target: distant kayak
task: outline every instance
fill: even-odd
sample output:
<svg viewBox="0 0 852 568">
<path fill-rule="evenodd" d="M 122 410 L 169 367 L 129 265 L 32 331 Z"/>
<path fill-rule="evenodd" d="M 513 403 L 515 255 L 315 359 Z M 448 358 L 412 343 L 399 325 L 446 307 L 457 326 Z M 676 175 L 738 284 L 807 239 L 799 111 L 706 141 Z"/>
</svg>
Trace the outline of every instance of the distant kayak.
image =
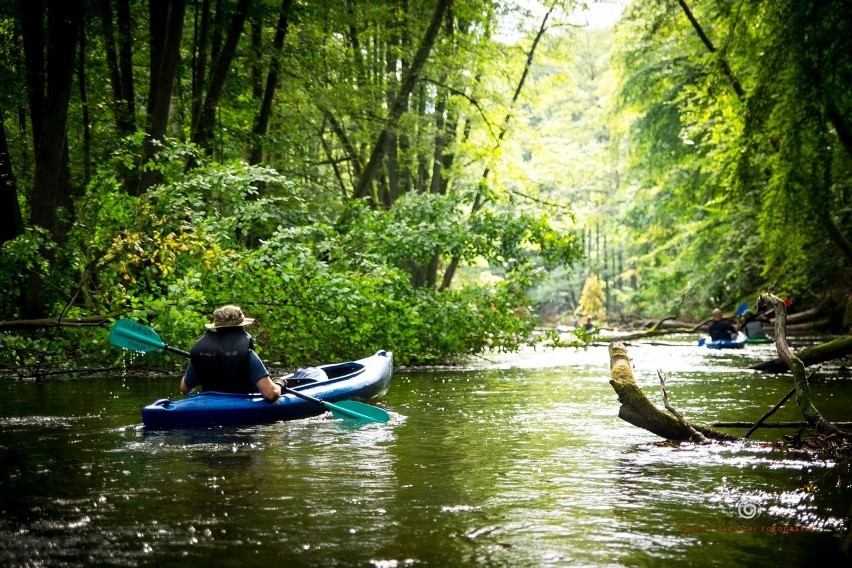
<svg viewBox="0 0 852 568">
<path fill-rule="evenodd" d="M 747 341 L 748 344 L 764 344 L 773 343 L 774 339 L 767 337 L 757 337 L 753 338 L 748 336 Z"/>
<path fill-rule="evenodd" d="M 703 346 L 712 349 L 732 349 L 743 348 L 748 341 L 748 337 L 740 331 L 734 339 L 723 339 L 713 340 L 708 337 L 700 339 L 698 343 L 699 346 Z"/>
</svg>

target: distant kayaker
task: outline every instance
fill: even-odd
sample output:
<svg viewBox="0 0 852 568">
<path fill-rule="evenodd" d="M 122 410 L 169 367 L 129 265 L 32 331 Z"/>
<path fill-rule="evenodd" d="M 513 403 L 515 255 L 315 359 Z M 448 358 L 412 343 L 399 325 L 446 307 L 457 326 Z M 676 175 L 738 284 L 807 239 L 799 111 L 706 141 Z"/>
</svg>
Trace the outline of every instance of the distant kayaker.
<svg viewBox="0 0 852 568">
<path fill-rule="evenodd" d="M 180 385 L 180 389 L 183 394 L 189 394 L 195 387 L 200 386 L 206 391 L 239 393 L 249 393 L 260 392 L 264 398 L 271 402 L 277 400 L 281 395 L 281 386 L 272 381 L 264 364 L 254 350 L 253 339 L 243 328 L 256 320 L 245 317 L 239 306 L 227 305 L 216 309 L 213 314 L 213 323 L 205 324 L 208 330 L 194 345 L 190 351 L 191 356 L 190 361 Z"/>
<path fill-rule="evenodd" d="M 764 314 L 755 315 L 751 310 L 745 310 L 742 328 L 745 334 L 750 338 L 754 339 L 767 337 L 763 329 L 763 323 L 768 320 Z"/>
<path fill-rule="evenodd" d="M 723 314 L 721 309 L 717 308 L 712 311 L 712 317 L 713 321 L 709 324 L 708 332 L 712 340 L 718 340 L 722 339 L 729 340 L 735 338 L 737 334 L 737 330 L 736 327 L 726 320 L 723 319 Z"/>
</svg>

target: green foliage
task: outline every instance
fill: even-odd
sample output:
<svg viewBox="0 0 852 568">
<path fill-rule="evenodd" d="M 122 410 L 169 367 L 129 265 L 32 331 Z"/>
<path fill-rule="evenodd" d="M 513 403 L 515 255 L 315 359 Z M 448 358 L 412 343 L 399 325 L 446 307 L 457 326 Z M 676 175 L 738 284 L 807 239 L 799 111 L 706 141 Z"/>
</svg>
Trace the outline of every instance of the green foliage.
<svg viewBox="0 0 852 568">
<path fill-rule="evenodd" d="M 17 317 L 19 302 L 29 279 L 32 274 L 49 274 L 51 270 L 50 264 L 44 253 L 55 249 L 55 244 L 51 240 L 49 232 L 39 227 L 32 227 L 27 229 L 16 238 L 0 245 L 0 256 L 3 260 L 0 264 L 0 288 L 4 291 L 0 298 L 0 313 L 7 317 Z"/>
<path fill-rule="evenodd" d="M 727 6 L 706 1 L 689 5 L 715 49 L 711 54 L 676 4 L 633 3 L 621 37 L 624 107 L 637 115 L 631 131 L 633 173 L 639 185 L 630 221 L 643 288 L 634 299 L 637 308 L 648 313 L 664 313 L 677 305 L 702 316 L 712 305 L 726 305 L 768 286 L 793 294 L 806 303 L 818 301 L 821 295 L 849 294 L 848 275 L 852 261 L 848 238 L 852 226 L 847 212 L 850 150 L 841 116 L 849 111 L 850 100 L 839 79 L 852 69 L 847 20 L 838 2 L 753 3 L 728 11 Z M 737 97 L 734 81 L 743 87 L 743 98 Z"/>
<path fill-rule="evenodd" d="M 526 248 L 535 240 L 548 255 L 564 261 L 571 241 L 558 238 L 542 219 L 523 230 L 524 223 L 516 219 L 506 236 L 496 230 L 509 216 L 486 215 L 486 223 L 466 224 L 456 212 L 457 203 L 437 196 L 409 196 L 391 211 L 378 211 L 353 203 L 348 223 L 337 228 L 299 216 L 301 201 L 277 175 L 266 168 L 202 163 L 186 174 L 168 165 L 163 183 L 140 198 L 125 194 L 118 179 L 100 172 L 79 203 L 85 207 L 63 250 L 67 279 L 82 288 L 82 303 L 65 314 L 69 316 L 90 313 L 114 313 L 151 325 L 170 344 L 187 347 L 197 338 L 216 306 L 235 302 L 259 321 L 255 329 L 260 353 L 271 365 L 291 367 L 350 358 L 382 349 L 394 350 L 398 364 L 443 362 L 489 349 L 512 350 L 530 338 L 534 324 L 523 289 L 533 275 L 517 268 Z M 470 257 L 484 255 L 514 266 L 508 279 L 439 292 L 433 287 L 414 286 L 405 267 L 407 262 L 427 260 L 436 248 Z M 36 230 L 4 245 L 11 262 L 2 274 L 10 287 L 21 284 L 19 267 L 33 265 L 49 271 Z M 37 365 L 24 354 L 38 352 L 45 339 L 7 338 L 3 366 Z M 115 362 L 116 351 L 103 350 L 104 331 L 87 337 L 64 334 L 63 344 L 77 339 L 80 351 L 90 351 L 88 361 Z M 164 352 L 148 354 L 141 362 L 155 366 L 181 366 L 186 363 Z M 265 187 L 271 196 L 259 196 L 254 188 L 263 183 Z M 257 246 L 246 246 L 246 234 L 256 237 Z M 61 349 L 52 364 L 65 360 Z M 285 221 L 303 220 L 300 226 Z"/>
<path fill-rule="evenodd" d="M 848 236 L 852 231 L 849 113 L 850 40 L 843 2 L 757 2 L 734 7 L 702 0 L 691 7 L 717 48 L 710 53 L 676 3 L 633 2 L 619 41 L 620 69 L 607 66 L 613 36 L 607 31 L 578 32 L 555 15 L 529 69 L 524 68 L 539 16 L 478 0 L 458 4 L 431 51 L 401 118 L 391 125 L 388 114 L 435 5 L 427 1 L 400 12 L 395 4 L 293 3 L 283 51 L 268 50 L 278 17 L 277 4 L 262 4 L 252 16 L 262 34 L 243 34 L 216 113 L 215 133 L 204 149 L 172 140 L 158 143 L 153 159 L 142 164 L 144 131 L 121 140 L 109 119 L 83 124 L 84 109 L 109 115 L 114 103 L 99 14 L 87 9 L 86 106 L 73 93 L 68 126 L 73 222 L 65 240 L 31 229 L 2 247 L 0 314 L 17 318 L 33 274 L 43 277 L 50 315 L 120 314 L 152 325 L 175 345 L 190 346 L 217 305 L 237 302 L 260 321 L 256 330 L 264 358 L 288 366 L 347 358 L 380 349 L 394 350 L 398 364 L 445 361 L 490 349 L 515 349 L 528 339 L 534 322 L 528 305 L 579 305 L 599 318 L 607 307 L 667 315 L 675 308 L 702 315 L 710 305 L 724 305 L 767 286 L 804 298 L 849 286 Z M 74 344 L 104 363 L 115 360 L 101 333 L 63 330 L 32 338 L 34 354 L 53 345 L 56 365 Z M 3 115 L 25 217 L 33 206 L 27 188 L 34 175 L 31 133 Z M 191 131 L 195 69 L 179 67 L 168 132 L 183 138 Z M 4 67 L 0 96 L 11 108 L 25 103 L 26 83 L 18 41 L 3 43 Z M 136 99 L 151 85 L 146 22 L 132 12 Z M 264 78 L 276 56 L 280 75 L 266 133 L 255 133 Z M 383 156 L 366 201 L 352 196 L 383 129 Z M 523 30 L 512 40 L 495 36 L 499 12 Z M 189 63 L 199 53 L 198 34 L 184 34 L 180 57 Z M 442 292 L 457 266 L 482 267 L 482 280 L 456 278 Z M 157 171 L 160 184 L 137 196 L 139 173 Z M 0 37 L 14 39 L 17 22 L 0 17 Z M 164 352 L 145 358 L 152 365 L 184 364 Z M 261 147 L 264 166 L 250 166 L 242 160 Z M 619 77 L 620 114 L 608 114 Z M 580 288 L 590 274 L 599 279 L 578 303 Z M 15 343 L 9 353 L 25 353 L 25 343 Z M 187 25 L 197 16 L 194 4 L 187 11 Z M 746 96 L 737 95 L 732 76 L 742 85 Z M 137 125 L 145 125 L 144 111 L 138 107 Z"/>
</svg>

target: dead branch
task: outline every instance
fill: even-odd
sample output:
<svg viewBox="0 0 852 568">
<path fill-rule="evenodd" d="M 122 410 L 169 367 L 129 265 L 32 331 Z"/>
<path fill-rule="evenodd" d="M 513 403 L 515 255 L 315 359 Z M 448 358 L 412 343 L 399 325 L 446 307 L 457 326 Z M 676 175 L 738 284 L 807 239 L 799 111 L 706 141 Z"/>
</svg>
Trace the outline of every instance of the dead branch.
<svg viewBox="0 0 852 568">
<path fill-rule="evenodd" d="M 841 358 L 852 354 L 852 336 L 846 336 L 803 350 L 797 354 L 798 359 L 806 366 L 812 365 L 822 362 Z M 781 357 L 767 361 L 749 367 L 754 370 L 758 370 L 768 372 L 785 372 L 789 370 L 787 365 Z"/>
<path fill-rule="evenodd" d="M 675 409 L 669 404 L 668 395 L 665 387 L 666 379 L 664 372 L 660 369 L 657 370 L 658 376 L 660 381 L 664 404 L 665 408 L 672 414 L 673 414 L 680 424 L 689 431 L 693 442 L 700 443 L 707 443 L 708 439 L 695 429 L 683 416 L 680 412 Z"/>
<path fill-rule="evenodd" d="M 808 423 L 804 421 L 785 421 L 780 422 L 765 423 L 759 424 L 759 428 L 770 429 L 785 429 L 808 428 L 810 427 Z M 721 421 L 712 423 L 712 426 L 718 428 L 752 428 L 757 427 L 758 423 L 742 421 L 735 421 L 723 422 Z M 833 424 L 839 428 L 852 428 L 852 422 L 833 422 Z"/>
<path fill-rule="evenodd" d="M 621 404 L 618 415 L 622 419 L 636 426 L 644 429 L 666 439 L 676 441 L 688 441 L 692 439 L 692 434 L 687 428 L 671 415 L 660 410 L 650 401 L 635 381 L 630 364 L 625 345 L 619 340 L 610 344 L 611 378 L 610 383 L 615 391 Z M 723 433 L 701 425 L 693 425 L 693 428 L 708 438 L 716 440 L 732 441 L 740 438 Z"/>
<path fill-rule="evenodd" d="M 0 321 L 0 331 L 5 331 L 29 329 L 50 328 L 58 326 L 69 327 L 88 327 L 101 325 L 110 321 L 116 317 L 115 315 L 95 315 L 76 318 L 45 318 L 13 320 Z"/>
<path fill-rule="evenodd" d="M 771 409 L 759 418 L 750 428 L 744 437 L 748 438 L 770 417 L 788 400 L 796 393 L 796 389 L 793 388 Z"/>
<path fill-rule="evenodd" d="M 761 295 L 758 299 L 758 309 L 774 308 L 776 316 L 775 321 L 775 339 L 776 349 L 780 357 L 792 372 L 796 394 L 796 402 L 803 416 L 810 426 L 814 428 L 818 433 L 829 434 L 836 432 L 837 428 L 823 418 L 811 401 L 807 376 L 803 362 L 793 354 L 787 343 L 785 334 L 786 318 L 786 308 L 784 302 L 776 296 L 768 293 Z"/>
</svg>

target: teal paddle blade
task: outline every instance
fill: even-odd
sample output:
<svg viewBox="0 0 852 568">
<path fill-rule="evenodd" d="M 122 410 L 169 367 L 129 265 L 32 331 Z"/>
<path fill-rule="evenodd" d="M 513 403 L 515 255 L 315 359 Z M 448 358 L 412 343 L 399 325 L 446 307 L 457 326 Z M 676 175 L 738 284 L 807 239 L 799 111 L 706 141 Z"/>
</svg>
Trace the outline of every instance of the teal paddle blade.
<svg viewBox="0 0 852 568">
<path fill-rule="evenodd" d="M 112 327 L 109 335 L 109 339 L 112 344 L 124 349 L 140 352 L 146 352 L 155 351 L 167 347 L 155 331 L 145 326 L 127 319 L 122 319 L 115 322 Z"/>
<path fill-rule="evenodd" d="M 330 411 L 334 417 L 341 419 L 368 422 L 388 422 L 390 418 L 389 414 L 380 408 L 356 401 L 347 400 L 334 403 L 323 401 L 323 406 Z"/>
</svg>

